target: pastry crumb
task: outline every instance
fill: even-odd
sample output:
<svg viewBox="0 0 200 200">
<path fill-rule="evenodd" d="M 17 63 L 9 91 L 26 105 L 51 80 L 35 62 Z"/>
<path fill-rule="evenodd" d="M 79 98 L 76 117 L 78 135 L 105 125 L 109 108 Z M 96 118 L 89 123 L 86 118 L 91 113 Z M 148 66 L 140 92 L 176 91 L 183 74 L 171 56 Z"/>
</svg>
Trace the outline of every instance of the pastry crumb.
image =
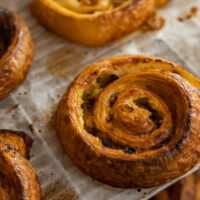
<svg viewBox="0 0 200 200">
<path fill-rule="evenodd" d="M 193 7 L 189 10 L 191 11 L 187 14 L 185 15 L 187 16 L 182 17 L 178 17 L 177 20 L 181 22 L 186 21 L 184 20 L 188 20 L 192 18 L 197 16 L 198 14 L 198 8 L 197 7 Z"/>
<path fill-rule="evenodd" d="M 147 30 L 152 30 L 154 31 L 159 30 L 163 28 L 165 24 L 165 19 L 157 14 L 158 13 L 155 13 L 149 17 L 145 24 L 145 26 Z"/>
</svg>

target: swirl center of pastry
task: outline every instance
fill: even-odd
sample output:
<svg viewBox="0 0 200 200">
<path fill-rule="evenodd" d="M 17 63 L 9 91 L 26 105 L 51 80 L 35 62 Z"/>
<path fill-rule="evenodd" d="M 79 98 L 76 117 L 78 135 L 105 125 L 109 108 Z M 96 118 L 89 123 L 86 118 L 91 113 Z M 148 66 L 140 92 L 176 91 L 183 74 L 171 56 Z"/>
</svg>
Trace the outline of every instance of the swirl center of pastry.
<svg viewBox="0 0 200 200">
<path fill-rule="evenodd" d="M 136 88 L 132 88 L 124 91 L 119 95 L 117 100 L 113 107 L 113 123 L 115 123 L 115 126 L 123 130 L 127 130 L 125 132 L 132 135 L 138 135 L 151 134 L 153 131 L 161 126 L 163 118 L 162 116 L 168 111 L 168 109 L 164 101 L 158 96 L 146 90 L 141 90 Z M 157 105 L 162 105 L 161 111 Z"/>
</svg>

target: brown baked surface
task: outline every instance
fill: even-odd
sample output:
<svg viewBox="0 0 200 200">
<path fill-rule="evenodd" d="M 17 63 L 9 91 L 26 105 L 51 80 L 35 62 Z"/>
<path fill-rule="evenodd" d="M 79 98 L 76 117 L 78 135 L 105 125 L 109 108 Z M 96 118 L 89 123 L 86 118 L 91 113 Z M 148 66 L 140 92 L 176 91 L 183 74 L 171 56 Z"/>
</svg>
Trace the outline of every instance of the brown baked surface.
<svg viewBox="0 0 200 200">
<path fill-rule="evenodd" d="M 26 25 L 22 19 L 15 13 L 11 12 L 6 9 L 1 7 L 0 10 L 0 100 L 4 98 L 20 84 L 24 79 L 32 62 L 33 54 L 33 46 L 31 37 L 28 29 Z"/>
<path fill-rule="evenodd" d="M 31 11 L 39 21 L 39 22 L 52 31 L 61 36 L 69 40 L 83 45 L 92 46 L 101 46 L 109 44 L 131 33 L 144 23 L 150 14 L 151 15 L 154 9 L 154 0 L 111 0 L 113 1 L 105 0 L 88 0 L 90 1 L 83 0 L 80 1 L 76 0 L 67 1 L 69 0 L 34 0 L 31 5 Z M 90 4 L 85 3 L 90 2 Z"/>
<path fill-rule="evenodd" d="M 168 0 L 155 0 L 155 7 L 159 8 L 164 6 L 170 1 Z"/>
<path fill-rule="evenodd" d="M 128 55 L 105 59 L 88 67 L 70 84 L 59 105 L 57 112 L 57 133 L 65 151 L 74 164 L 84 171 L 87 174 L 105 183 L 119 187 L 151 187 L 166 183 L 182 175 L 191 169 L 199 162 L 200 148 L 199 126 L 200 122 L 199 111 L 200 113 L 200 99 L 199 95 L 200 81 L 192 75 L 182 68 L 171 62 L 160 58 L 145 56 L 136 56 Z"/>
<path fill-rule="evenodd" d="M 7 130 L 0 130 L 0 200 L 41 200 L 41 192 L 37 177 L 35 171 L 31 165 L 28 161 L 24 156 L 28 155 L 31 144 L 31 139 L 22 132 Z"/>
<path fill-rule="evenodd" d="M 32 142 L 31 138 L 30 138 L 23 132 L 9 130 L 1 129 L 0 132 L 0 141 L 4 143 L 8 144 L 14 148 L 24 156 L 24 157 L 29 158 L 29 154 L 31 146 L 32 146 Z"/>
</svg>

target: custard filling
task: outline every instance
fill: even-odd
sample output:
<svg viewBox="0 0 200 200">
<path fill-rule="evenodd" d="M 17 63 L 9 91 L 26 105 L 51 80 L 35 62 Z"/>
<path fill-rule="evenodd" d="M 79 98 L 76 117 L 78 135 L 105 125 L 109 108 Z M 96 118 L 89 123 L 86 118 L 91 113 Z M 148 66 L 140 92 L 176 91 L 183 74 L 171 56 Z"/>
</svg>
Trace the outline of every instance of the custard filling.
<svg viewBox="0 0 200 200">
<path fill-rule="evenodd" d="M 69 0 L 52 0 L 55 2 L 70 10 L 80 13 L 84 13 L 87 14 L 96 12 L 100 11 L 104 11 L 112 9 L 119 6 L 128 0 Z"/>
</svg>

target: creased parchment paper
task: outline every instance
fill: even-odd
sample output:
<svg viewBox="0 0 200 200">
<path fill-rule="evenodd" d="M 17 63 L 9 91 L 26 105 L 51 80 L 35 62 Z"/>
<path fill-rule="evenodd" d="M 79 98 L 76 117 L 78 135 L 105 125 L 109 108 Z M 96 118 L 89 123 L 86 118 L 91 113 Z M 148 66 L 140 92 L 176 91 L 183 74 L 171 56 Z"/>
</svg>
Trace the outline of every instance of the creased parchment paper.
<svg viewBox="0 0 200 200">
<path fill-rule="evenodd" d="M 33 64 L 25 81 L 21 86 L 5 99 L 0 102 L 0 128 L 13 129 L 24 131 L 28 133 L 34 140 L 30 161 L 36 170 L 39 178 L 44 195 L 44 200 L 75 200 L 79 199 L 84 200 L 130 200 L 147 199 L 174 182 L 155 188 L 138 190 L 130 189 L 117 189 L 101 183 L 85 175 L 75 167 L 64 153 L 56 136 L 55 129 L 55 112 L 59 101 L 68 85 L 78 73 L 88 65 L 104 58 L 114 56 L 126 54 L 145 54 L 163 57 L 176 62 L 184 67 L 199 78 L 200 76 L 200 13 L 194 18 L 181 22 L 176 18 L 183 17 L 195 6 L 200 9 L 200 0 L 172 0 L 166 7 L 159 10 L 160 15 L 165 18 L 166 24 L 162 30 L 155 32 L 152 31 L 144 32 L 140 30 L 134 33 L 125 39 L 113 45 L 101 48 L 89 48 L 70 43 L 56 36 L 41 26 L 34 18 L 31 14 L 28 8 L 29 0 L 0 0 L 0 5 L 8 8 L 19 13 L 25 20 L 31 32 L 35 47 L 35 56 Z M 193 171 L 198 168 L 197 166 Z"/>
</svg>

